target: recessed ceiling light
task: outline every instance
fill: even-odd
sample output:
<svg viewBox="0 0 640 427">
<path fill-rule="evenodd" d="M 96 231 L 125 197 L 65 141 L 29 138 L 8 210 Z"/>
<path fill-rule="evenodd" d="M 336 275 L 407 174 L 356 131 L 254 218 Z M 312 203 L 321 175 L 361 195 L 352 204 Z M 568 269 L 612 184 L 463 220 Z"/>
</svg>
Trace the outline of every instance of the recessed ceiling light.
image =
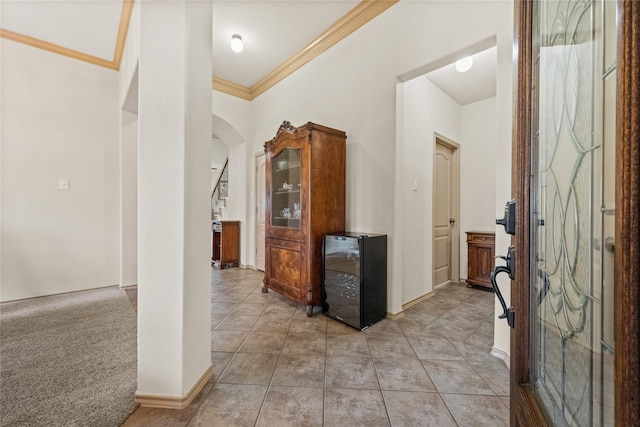
<svg viewBox="0 0 640 427">
<path fill-rule="evenodd" d="M 244 46 L 243 45 L 242 37 L 237 34 L 233 34 L 231 40 L 230 45 L 232 50 L 237 53 L 242 52 Z"/>
<path fill-rule="evenodd" d="M 469 56 L 459 60 L 456 62 L 455 67 L 457 71 L 462 73 L 467 71 L 472 67 L 473 63 L 473 59 Z"/>
</svg>

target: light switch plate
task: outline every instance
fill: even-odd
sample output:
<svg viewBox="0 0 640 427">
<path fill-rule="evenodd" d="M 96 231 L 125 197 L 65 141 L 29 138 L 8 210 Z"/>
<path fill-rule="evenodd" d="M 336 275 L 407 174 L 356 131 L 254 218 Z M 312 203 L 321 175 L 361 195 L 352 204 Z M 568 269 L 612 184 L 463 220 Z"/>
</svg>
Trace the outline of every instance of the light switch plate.
<svg viewBox="0 0 640 427">
<path fill-rule="evenodd" d="M 59 190 L 69 190 L 69 180 L 67 179 L 59 179 L 59 184 L 58 186 Z"/>
<path fill-rule="evenodd" d="M 413 191 L 417 191 L 418 189 L 418 180 L 419 179 L 415 178 L 413 180 Z"/>
</svg>

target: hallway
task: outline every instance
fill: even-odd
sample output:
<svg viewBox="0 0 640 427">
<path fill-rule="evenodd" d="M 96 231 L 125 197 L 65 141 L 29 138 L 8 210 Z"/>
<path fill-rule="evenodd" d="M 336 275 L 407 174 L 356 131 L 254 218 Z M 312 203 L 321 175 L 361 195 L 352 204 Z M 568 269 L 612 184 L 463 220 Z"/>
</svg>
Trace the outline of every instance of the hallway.
<svg viewBox="0 0 640 427">
<path fill-rule="evenodd" d="M 494 294 L 457 284 L 446 285 L 436 290 L 435 295 L 405 311 L 405 316 L 397 321 L 384 320 L 361 332 L 324 316 L 319 311 L 308 319 L 303 308 L 273 292 L 261 293 L 263 273 L 237 268 L 222 270 L 212 268 L 212 357 L 215 375 L 189 407 L 179 411 L 139 407 L 123 425 L 128 426 L 328 426 L 507 426 L 509 422 L 509 372 L 503 362 L 489 354 L 493 340 Z"/>
</svg>

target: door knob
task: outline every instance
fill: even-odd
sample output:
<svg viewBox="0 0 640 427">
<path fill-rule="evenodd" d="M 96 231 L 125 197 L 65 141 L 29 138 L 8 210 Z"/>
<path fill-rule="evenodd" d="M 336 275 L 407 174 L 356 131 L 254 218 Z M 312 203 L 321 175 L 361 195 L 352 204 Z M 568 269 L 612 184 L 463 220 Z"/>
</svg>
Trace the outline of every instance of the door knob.
<svg viewBox="0 0 640 427">
<path fill-rule="evenodd" d="M 456 220 L 454 218 L 450 218 L 449 221 L 450 224 L 454 224 Z"/>
<path fill-rule="evenodd" d="M 613 253 L 615 252 L 615 241 L 613 237 L 607 237 L 604 242 L 604 246 L 606 251 Z"/>
</svg>

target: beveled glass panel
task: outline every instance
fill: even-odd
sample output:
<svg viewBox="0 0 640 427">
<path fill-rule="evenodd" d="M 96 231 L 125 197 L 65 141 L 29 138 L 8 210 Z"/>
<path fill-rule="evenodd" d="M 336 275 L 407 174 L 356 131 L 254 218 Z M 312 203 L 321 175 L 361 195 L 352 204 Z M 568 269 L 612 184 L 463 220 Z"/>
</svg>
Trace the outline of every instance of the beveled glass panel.
<svg viewBox="0 0 640 427">
<path fill-rule="evenodd" d="M 533 209 L 531 298 L 532 304 L 532 371 L 535 394 L 554 425 L 589 426 L 612 424 L 613 404 L 607 382 L 613 357 L 612 347 L 604 343 L 608 313 L 603 308 L 603 299 L 607 298 L 607 289 L 603 289 L 603 277 L 608 266 L 603 256 L 605 244 L 602 203 L 611 196 L 603 174 L 610 160 L 603 146 L 613 143 L 605 133 L 607 108 L 602 74 L 604 57 L 603 38 L 611 32 L 605 19 L 610 15 L 601 2 L 577 0 L 538 1 L 533 46 L 540 46 L 536 65 L 538 110 L 532 137 L 534 146 Z"/>
<path fill-rule="evenodd" d="M 601 2 L 603 11 L 603 18 L 602 23 L 604 35 L 603 46 L 603 74 L 610 70 L 616 65 L 617 47 L 617 28 L 616 24 L 617 20 L 617 0 L 605 0 Z"/>
</svg>

